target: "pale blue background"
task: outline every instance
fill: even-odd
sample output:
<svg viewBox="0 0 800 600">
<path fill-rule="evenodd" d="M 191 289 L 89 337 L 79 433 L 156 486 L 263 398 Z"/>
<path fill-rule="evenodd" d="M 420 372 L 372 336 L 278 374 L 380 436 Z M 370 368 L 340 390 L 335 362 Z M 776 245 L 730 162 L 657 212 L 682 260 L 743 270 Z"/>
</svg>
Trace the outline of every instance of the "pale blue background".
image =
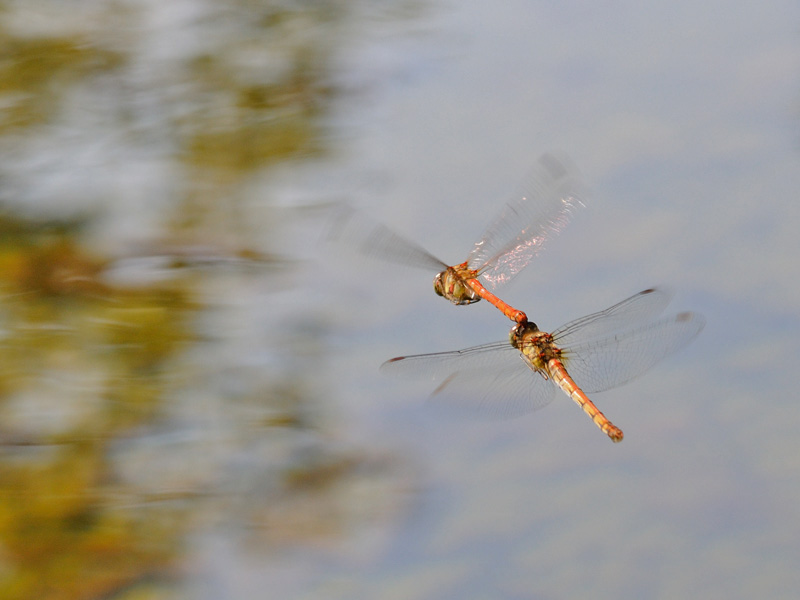
<svg viewBox="0 0 800 600">
<path fill-rule="evenodd" d="M 596 396 L 596 403 L 627 433 L 624 443 L 613 446 L 569 400 L 510 424 L 465 422 L 415 409 L 425 395 L 422 387 L 372 376 L 380 359 L 398 354 L 453 349 L 505 337 L 507 323 L 486 304 L 456 309 L 430 296 L 428 276 L 362 263 L 347 281 L 330 282 L 341 331 L 336 364 L 327 378 L 346 398 L 350 436 L 378 438 L 408 454 L 423 472 L 424 491 L 377 554 L 322 567 L 313 557 L 300 561 L 318 576 L 298 578 L 286 587 L 318 597 L 447 598 L 705 598 L 794 597 L 800 585 L 800 446 L 797 386 L 799 271 L 798 67 L 797 6 L 792 3 L 576 3 L 570 6 L 536 2 L 466 3 L 439 5 L 403 34 L 374 32 L 346 65 L 348 82 L 382 81 L 361 103 L 343 108 L 342 131 L 349 139 L 347 196 L 451 262 L 458 262 L 539 151 L 559 148 L 574 157 L 592 191 L 589 207 L 503 295 L 547 329 L 606 306 L 650 285 L 667 284 L 677 291 L 673 310 L 694 309 L 707 315 L 708 327 L 693 345 L 629 386 Z M 357 536 L 342 551 L 359 554 Z M 337 302 L 354 303 L 352 313 Z"/>
</svg>

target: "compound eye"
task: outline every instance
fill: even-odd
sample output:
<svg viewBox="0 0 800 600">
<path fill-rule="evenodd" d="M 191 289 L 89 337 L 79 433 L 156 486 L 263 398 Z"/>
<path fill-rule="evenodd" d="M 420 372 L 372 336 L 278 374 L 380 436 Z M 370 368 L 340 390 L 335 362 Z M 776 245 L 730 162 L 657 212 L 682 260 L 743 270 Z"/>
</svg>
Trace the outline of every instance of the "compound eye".
<svg viewBox="0 0 800 600">
<path fill-rule="evenodd" d="M 435 292 L 439 297 L 444 295 L 442 279 L 442 273 L 440 273 L 435 276 L 433 283 Z"/>
<path fill-rule="evenodd" d="M 509 338 L 510 344 L 516 348 L 519 348 L 522 341 L 522 335 L 525 329 L 519 324 L 512 327 L 509 332 Z"/>
<path fill-rule="evenodd" d="M 535 338 L 527 337 L 531 334 L 539 333 L 539 330 L 535 323 L 528 321 L 524 323 L 520 323 L 512 327 L 509 334 L 509 338 L 511 345 L 519 349 L 523 344 L 528 345 L 532 343 Z"/>
</svg>

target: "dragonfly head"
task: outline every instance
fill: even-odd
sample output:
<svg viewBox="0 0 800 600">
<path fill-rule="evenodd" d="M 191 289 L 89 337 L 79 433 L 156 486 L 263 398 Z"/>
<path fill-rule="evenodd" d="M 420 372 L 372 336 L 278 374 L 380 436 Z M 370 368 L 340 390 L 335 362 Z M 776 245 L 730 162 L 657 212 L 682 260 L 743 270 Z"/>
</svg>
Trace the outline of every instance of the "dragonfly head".
<svg viewBox="0 0 800 600">
<path fill-rule="evenodd" d="M 531 336 L 529 335 L 540 331 L 536 324 L 530 321 L 526 321 L 526 322 L 518 324 L 511 328 L 509 335 L 509 340 L 512 346 L 516 348 L 520 348 L 525 338 Z"/>
<path fill-rule="evenodd" d="M 434 279 L 434 290 L 437 295 L 442 296 L 454 304 L 459 305 L 464 305 L 473 303 L 478 301 L 482 298 L 477 294 L 467 285 L 459 274 L 451 267 L 436 275 Z"/>
</svg>

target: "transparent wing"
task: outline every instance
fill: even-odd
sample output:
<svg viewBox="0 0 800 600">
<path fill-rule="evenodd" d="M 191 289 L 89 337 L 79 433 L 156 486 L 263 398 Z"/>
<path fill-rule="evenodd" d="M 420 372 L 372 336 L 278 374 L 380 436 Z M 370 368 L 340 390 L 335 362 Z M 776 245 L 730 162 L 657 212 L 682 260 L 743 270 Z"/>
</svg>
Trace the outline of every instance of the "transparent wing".
<svg viewBox="0 0 800 600">
<path fill-rule="evenodd" d="M 585 342 L 562 347 L 564 364 L 576 383 L 587 393 L 604 391 L 621 385 L 642 374 L 664 358 L 687 344 L 701 332 L 706 320 L 699 314 L 687 312 L 669 317 L 601 339 L 596 338 Z"/>
<path fill-rule="evenodd" d="M 516 199 L 508 203 L 486 230 L 469 255 L 468 263 L 470 268 L 479 270 L 483 279 L 493 288 L 504 284 L 522 270 L 534 256 L 538 254 L 547 239 L 565 227 L 574 211 L 584 205 L 579 197 L 583 194 L 576 168 L 566 158 L 559 159 L 546 153 L 539 159 L 523 185 Z"/>
<path fill-rule="evenodd" d="M 566 346 L 570 344 L 582 343 L 605 334 L 631 327 L 637 323 L 654 318 L 664 310 L 673 296 L 668 290 L 651 288 L 643 291 L 604 310 L 579 318 L 564 325 L 552 332 L 555 341 L 558 346 Z"/>
<path fill-rule="evenodd" d="M 507 342 L 498 342 L 457 351 L 399 357 L 390 360 L 381 365 L 381 371 L 388 374 L 429 380 L 436 387 L 430 396 L 433 400 L 470 409 L 484 416 L 507 418 L 531 412 L 548 404 L 556 395 L 557 387 L 530 369 L 517 350 Z"/>
<path fill-rule="evenodd" d="M 357 250 L 365 255 L 398 264 L 415 267 L 437 272 L 447 268 L 445 264 L 418 244 L 402 236 L 386 226 L 369 218 L 366 214 L 346 204 L 337 205 L 327 236 L 328 241 L 340 243 Z"/>
</svg>

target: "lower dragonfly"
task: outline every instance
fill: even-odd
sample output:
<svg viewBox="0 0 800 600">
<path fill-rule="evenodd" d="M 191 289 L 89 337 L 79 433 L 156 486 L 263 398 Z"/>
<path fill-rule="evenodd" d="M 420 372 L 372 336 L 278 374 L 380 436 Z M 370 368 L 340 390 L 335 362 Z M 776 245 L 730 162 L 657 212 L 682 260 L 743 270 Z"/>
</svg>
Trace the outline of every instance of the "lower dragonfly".
<svg viewBox="0 0 800 600">
<path fill-rule="evenodd" d="M 485 299 L 516 323 L 527 323 L 526 314 L 503 301 L 487 289 L 500 287 L 520 272 L 541 249 L 548 239 L 559 232 L 568 222 L 574 210 L 582 206 L 582 187 L 576 170 L 568 159 L 544 154 L 539 159 L 516 197 L 508 203 L 475 244 L 466 261 L 451 267 L 416 243 L 405 238 L 384 225 L 371 222 L 361 213 L 345 205 L 338 215 L 330 236 L 360 248 L 364 253 L 374 255 L 391 262 L 428 269 L 438 273 L 434 279 L 434 292 L 457 305 L 467 305 Z"/>
<path fill-rule="evenodd" d="M 475 401 L 480 411 L 514 416 L 542 408 L 554 399 L 558 387 L 577 403 L 612 441 L 621 442 L 624 433 L 606 418 L 585 393 L 604 391 L 621 385 L 640 375 L 664 358 L 688 343 L 699 334 L 706 322 L 701 314 L 686 312 L 652 321 L 669 304 L 670 294 L 661 289 L 647 289 L 609 308 L 572 321 L 550 333 L 542 332 L 533 322 L 519 323 L 510 330 L 510 342 L 497 342 L 456 351 L 398 357 L 384 363 L 381 368 L 386 373 L 428 377 L 439 383 L 432 396 L 452 396 L 460 402 L 469 399 Z"/>
</svg>

